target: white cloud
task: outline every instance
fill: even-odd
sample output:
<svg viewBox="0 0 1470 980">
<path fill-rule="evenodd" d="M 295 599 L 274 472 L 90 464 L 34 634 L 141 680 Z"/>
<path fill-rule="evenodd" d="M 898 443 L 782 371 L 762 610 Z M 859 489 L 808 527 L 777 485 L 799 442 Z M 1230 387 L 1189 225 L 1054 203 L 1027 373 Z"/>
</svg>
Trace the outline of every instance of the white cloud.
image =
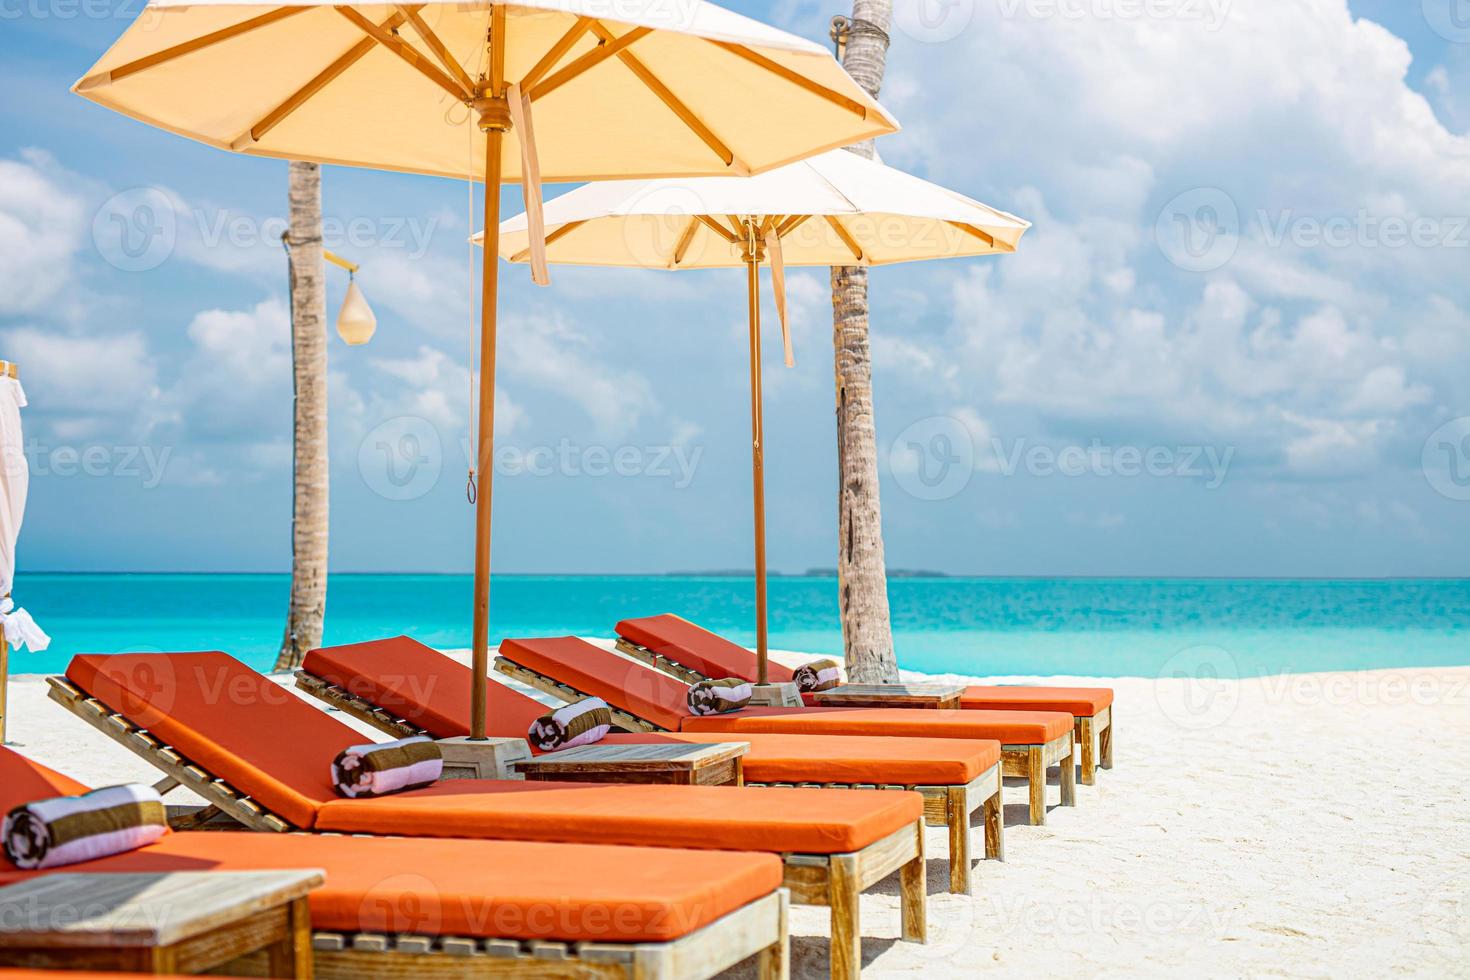
<svg viewBox="0 0 1470 980">
<path fill-rule="evenodd" d="M 501 361 L 512 376 L 546 390 L 581 407 L 603 438 L 621 438 L 633 430 L 643 418 L 659 408 L 650 383 L 641 373 L 611 364 L 589 339 L 560 316 L 533 315 L 510 316 L 501 335 Z"/>
<path fill-rule="evenodd" d="M 67 186 L 66 175 L 53 158 L 38 150 L 25 150 L 18 159 L 0 159 L 0 257 L 0 315 L 35 313 L 58 298 L 73 276 L 73 260 L 86 235 L 87 208 L 83 197 Z"/>
</svg>

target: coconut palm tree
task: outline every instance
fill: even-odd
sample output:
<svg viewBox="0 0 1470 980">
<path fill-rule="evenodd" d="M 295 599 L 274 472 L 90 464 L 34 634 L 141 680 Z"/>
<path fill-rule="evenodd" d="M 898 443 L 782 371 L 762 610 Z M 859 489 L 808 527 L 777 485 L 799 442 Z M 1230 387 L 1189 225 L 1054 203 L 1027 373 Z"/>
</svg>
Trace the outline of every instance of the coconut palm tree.
<svg viewBox="0 0 1470 980">
<path fill-rule="evenodd" d="M 856 683 L 891 683 L 899 680 L 890 623 L 880 505 L 869 335 L 868 271 L 861 267 L 833 267 L 831 273 L 839 479 L 838 579 L 840 612 L 848 677 Z M 854 0 L 852 19 L 834 18 L 833 33 L 844 68 L 876 99 L 883 80 L 892 14 L 892 0 Z M 876 154 L 871 140 L 847 148 L 870 159 Z"/>
<path fill-rule="evenodd" d="M 289 165 L 289 228 L 285 242 L 289 257 L 294 388 L 292 570 L 288 616 L 283 641 L 274 667 L 279 671 L 298 668 L 307 652 L 321 643 L 327 589 L 329 470 L 327 424 L 327 345 L 320 177 L 320 165 L 293 161 Z"/>
</svg>

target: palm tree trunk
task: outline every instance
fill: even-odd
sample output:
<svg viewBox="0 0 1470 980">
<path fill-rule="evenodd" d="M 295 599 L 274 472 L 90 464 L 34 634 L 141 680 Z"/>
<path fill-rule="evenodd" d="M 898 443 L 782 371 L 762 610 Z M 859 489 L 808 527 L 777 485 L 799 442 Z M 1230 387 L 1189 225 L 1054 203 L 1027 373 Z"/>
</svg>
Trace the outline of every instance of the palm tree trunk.
<svg viewBox="0 0 1470 980">
<path fill-rule="evenodd" d="M 274 669 L 289 670 L 299 667 L 307 652 L 321 644 L 327 587 L 328 539 L 327 341 L 325 309 L 325 274 L 323 265 L 320 172 L 317 164 L 292 161 L 289 166 L 290 223 L 288 231 L 294 384 L 294 452 L 292 549 L 292 576 L 287 625 Z"/>
<path fill-rule="evenodd" d="M 833 267 L 831 272 L 839 477 L 839 605 L 848 677 L 855 683 L 892 683 L 898 680 L 890 620 L 882 530 L 870 358 L 867 269 L 860 267 Z M 874 97 L 878 96 L 884 73 L 892 11 L 892 0 L 855 0 L 841 61 L 851 76 Z M 847 149 L 871 159 L 875 151 L 871 140 Z"/>
</svg>

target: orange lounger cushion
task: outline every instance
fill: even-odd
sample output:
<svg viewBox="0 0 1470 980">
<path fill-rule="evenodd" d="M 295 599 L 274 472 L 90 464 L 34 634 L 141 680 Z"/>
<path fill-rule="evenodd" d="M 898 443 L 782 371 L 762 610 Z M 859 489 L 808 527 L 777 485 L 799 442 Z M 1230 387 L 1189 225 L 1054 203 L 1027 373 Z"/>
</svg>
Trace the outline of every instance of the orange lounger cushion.
<svg viewBox="0 0 1470 980">
<path fill-rule="evenodd" d="M 962 708 L 976 710 L 1034 710 L 1063 711 L 1078 717 L 1092 717 L 1112 705 L 1114 691 L 1103 688 L 1069 688 L 1014 686 L 971 686 L 961 695 Z"/>
<path fill-rule="evenodd" d="M 67 676 L 75 685 L 174 747 L 179 753 L 247 794 L 298 827 L 311 828 L 318 805 L 338 797 L 330 780 L 330 763 L 342 750 L 363 741 L 359 734 L 234 658 L 220 652 L 170 654 L 79 655 L 68 665 Z"/>
<path fill-rule="evenodd" d="M 330 784 L 330 762 L 344 747 L 361 743 L 361 735 L 224 653 L 78 656 L 67 672 L 73 681 L 201 766 L 300 827 L 326 831 L 495 839 L 559 840 L 621 844 L 822 853 L 858 849 L 917 819 L 923 802 L 917 794 L 798 790 L 799 801 L 774 799 L 767 790 L 666 785 L 638 786 L 539 783 L 535 794 L 521 781 L 458 781 L 391 797 L 342 800 Z M 576 793 L 577 804 L 569 805 L 567 793 Z"/>
<path fill-rule="evenodd" d="M 769 732 L 816 734 L 891 735 L 913 737 L 932 737 L 990 739 L 1009 745 L 1028 745 L 1049 742 L 1072 731 L 1073 717 L 1057 712 L 961 711 L 916 710 L 899 708 L 777 708 L 757 707 L 732 714 L 690 718 L 684 722 L 683 732 Z"/>
<path fill-rule="evenodd" d="M 105 873 L 320 868 L 326 872 L 326 884 L 310 895 L 313 928 L 328 931 L 412 932 L 425 934 L 622 943 L 668 941 L 687 934 L 776 889 L 784 879 L 780 859 L 770 854 L 472 840 L 419 840 L 216 832 L 179 832 L 140 850 L 67 867 L 67 871 Z M 89 788 L 0 746 L 0 805 L 15 806 L 61 791 L 84 792 Z M 50 872 L 17 871 L 0 853 L 0 886 Z"/>
<path fill-rule="evenodd" d="M 1073 716 L 1057 712 L 1005 712 L 892 708 L 748 707 L 735 713 L 696 717 L 681 700 L 688 686 L 645 665 L 608 652 L 575 637 L 505 640 L 501 645 L 501 654 L 511 661 L 605 700 L 661 727 L 682 732 L 762 732 L 796 734 L 856 735 L 955 738 L 999 741 L 1006 744 L 1037 744 L 1053 740 L 1073 730 Z"/>
<path fill-rule="evenodd" d="M 859 850 L 921 818 L 923 798 L 917 793 L 804 789 L 743 790 L 727 787 L 503 781 L 450 781 L 422 790 L 378 799 L 336 800 L 321 807 L 316 823 L 318 830 L 445 837 L 466 836 L 506 839 L 829 854 Z"/>
<path fill-rule="evenodd" d="M 739 736 L 751 746 L 743 761 L 745 777 L 750 782 L 817 782 L 916 785 L 957 785 L 971 781 L 999 760 L 999 743 L 924 738 L 920 739 L 759 733 Z M 427 730 L 432 737 L 443 738 L 469 734 L 470 673 L 468 667 L 409 637 L 395 638 L 314 650 L 306 658 L 302 669 Z M 502 684 L 490 684 L 487 719 L 492 736 L 522 737 L 532 721 L 547 710 L 544 704 Z M 719 734 L 613 733 L 598 744 L 712 743 L 722 740 Z"/>
<path fill-rule="evenodd" d="M 758 661 L 755 653 L 672 613 L 656 616 L 621 620 L 615 627 L 616 633 L 636 645 L 649 650 L 710 678 L 733 676 L 750 680 L 757 676 Z M 775 683 L 794 681 L 794 669 L 768 659 L 768 679 Z"/>
</svg>

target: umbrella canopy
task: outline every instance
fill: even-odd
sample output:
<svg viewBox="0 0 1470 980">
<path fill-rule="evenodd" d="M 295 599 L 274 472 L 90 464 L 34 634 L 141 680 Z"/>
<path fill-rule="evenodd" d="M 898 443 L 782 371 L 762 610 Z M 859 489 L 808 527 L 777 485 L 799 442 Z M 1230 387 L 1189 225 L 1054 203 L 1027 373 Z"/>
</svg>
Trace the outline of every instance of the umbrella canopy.
<svg viewBox="0 0 1470 980">
<path fill-rule="evenodd" d="M 569 264 L 677 269 L 743 266 L 747 267 L 754 519 L 758 682 L 766 684 L 768 654 L 759 277 L 761 262 L 770 262 L 789 366 L 793 362 L 784 306 L 784 265 L 879 265 L 917 260 L 1014 252 L 1029 222 L 924 180 L 844 151 L 833 151 L 754 177 L 601 182 L 570 191 L 545 205 L 545 260 Z M 502 257 L 524 262 L 532 251 L 527 214 L 504 221 L 498 233 Z"/>
<path fill-rule="evenodd" d="M 484 180 L 484 225 L 491 233 L 483 264 L 478 470 L 485 475 L 475 497 L 472 739 L 484 738 L 488 651 L 498 252 L 499 186 L 520 180 L 527 191 L 533 276 L 545 283 L 539 220 L 541 180 L 756 173 L 826 149 L 896 130 L 896 122 L 819 46 L 699 0 L 516 0 L 443 0 L 405 5 L 346 5 L 316 0 L 154 0 L 75 88 L 80 95 L 145 122 L 217 147 L 243 153 Z"/>
<path fill-rule="evenodd" d="M 1029 222 L 907 173 L 851 153 L 833 151 L 747 179 L 722 178 L 606 181 L 577 188 L 544 205 L 549 261 L 568 264 L 675 269 L 744 266 L 748 259 L 740 223 L 747 217 L 776 218 L 784 265 L 882 265 L 908 261 L 1014 251 Z M 504 221 L 499 235 L 502 257 L 523 262 L 529 239 L 525 214 Z"/>
<path fill-rule="evenodd" d="M 86 98 L 153 125 L 229 150 L 257 155 L 482 180 L 486 172 L 485 147 L 469 104 L 485 93 L 485 78 L 518 85 L 532 105 L 537 154 L 543 180 L 574 181 L 628 177 L 754 173 L 898 128 L 890 116 L 853 82 L 823 47 L 701 0 L 622 0 L 518 0 L 515 5 L 457 0 L 408 5 L 341 5 L 326 1 L 154 0 L 74 89 Z M 502 181 L 519 181 L 523 161 L 513 142 L 506 143 L 499 167 Z M 500 37 L 493 59 L 486 34 Z"/>
</svg>

